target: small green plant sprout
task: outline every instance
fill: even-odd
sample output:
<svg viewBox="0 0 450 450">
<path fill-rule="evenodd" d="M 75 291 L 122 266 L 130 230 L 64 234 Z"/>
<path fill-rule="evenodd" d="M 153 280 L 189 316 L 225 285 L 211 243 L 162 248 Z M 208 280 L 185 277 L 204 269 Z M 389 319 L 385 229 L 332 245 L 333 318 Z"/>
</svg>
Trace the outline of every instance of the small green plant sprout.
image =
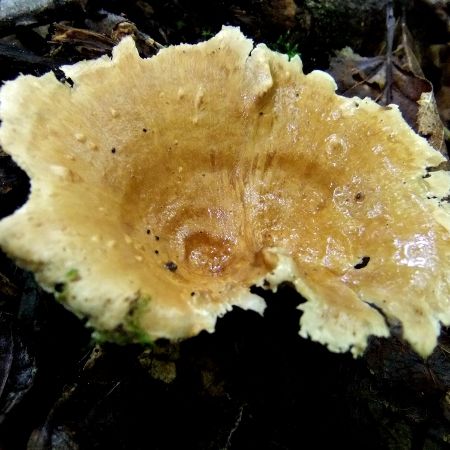
<svg viewBox="0 0 450 450">
<path fill-rule="evenodd" d="M 297 42 L 295 42 L 295 38 L 291 34 L 289 29 L 287 32 L 279 36 L 276 42 L 272 46 L 276 51 L 288 55 L 290 61 L 296 55 L 300 56 L 299 47 Z"/>
<path fill-rule="evenodd" d="M 210 28 L 206 28 L 202 30 L 200 34 L 203 39 L 209 39 L 215 35 Z"/>
</svg>

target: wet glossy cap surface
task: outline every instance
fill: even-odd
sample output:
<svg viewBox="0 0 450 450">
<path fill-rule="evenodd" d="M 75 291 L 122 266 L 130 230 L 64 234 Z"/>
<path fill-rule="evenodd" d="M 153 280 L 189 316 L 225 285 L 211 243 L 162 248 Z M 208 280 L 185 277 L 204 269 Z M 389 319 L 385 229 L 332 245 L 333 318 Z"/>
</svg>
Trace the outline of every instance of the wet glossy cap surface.
<svg viewBox="0 0 450 450">
<path fill-rule="evenodd" d="M 388 336 L 384 315 L 401 320 L 405 338 L 424 356 L 434 348 L 441 323 L 450 324 L 449 287 L 450 236 L 448 204 L 439 200 L 449 193 L 449 174 L 437 171 L 425 179 L 426 168 L 438 165 L 444 158 L 408 127 L 395 106 L 383 108 L 368 100 L 337 97 L 333 80 L 322 71 L 303 75 L 299 58 L 289 59 L 245 38 L 237 29 L 228 27 L 204 44 L 168 47 L 151 59 L 140 59 L 131 38 L 124 39 L 114 50 L 114 56 L 62 68 L 75 87 L 60 84 L 51 73 L 42 77 L 22 76 L 4 86 L 0 94 L 0 144 L 30 175 L 33 192 L 24 207 L 0 222 L 0 243 L 10 256 L 36 273 L 38 281 L 50 291 L 64 291 L 59 296 L 71 310 L 89 318 L 89 324 L 104 331 L 120 329 L 136 340 L 143 334 L 152 338 L 183 338 L 214 329 L 216 319 L 235 305 L 262 312 L 265 302 L 248 290 L 255 283 L 275 290 L 278 284 L 288 280 L 309 301 L 302 305 L 301 334 L 327 345 L 333 351 L 363 352 L 369 335 Z"/>
</svg>

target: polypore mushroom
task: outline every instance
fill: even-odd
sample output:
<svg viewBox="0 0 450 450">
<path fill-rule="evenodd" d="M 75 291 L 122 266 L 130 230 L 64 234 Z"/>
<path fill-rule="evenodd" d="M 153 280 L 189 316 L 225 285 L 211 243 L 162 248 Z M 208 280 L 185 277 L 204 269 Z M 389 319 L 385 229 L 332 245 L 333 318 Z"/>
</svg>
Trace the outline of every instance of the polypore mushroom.
<svg viewBox="0 0 450 450">
<path fill-rule="evenodd" d="M 276 290 L 280 282 L 289 281 L 305 298 L 299 333 L 327 345 L 330 350 L 362 353 L 370 335 L 386 336 L 390 333 L 384 317 L 400 320 L 405 338 L 420 355 L 428 355 L 434 347 L 441 323 L 450 325 L 450 289 L 448 273 L 450 250 L 450 215 L 448 205 L 439 200 L 449 192 L 450 176 L 441 170 L 427 173 L 426 168 L 438 166 L 445 158 L 411 130 L 395 106 L 384 108 L 367 99 L 348 99 L 334 94 L 335 83 L 325 72 L 302 73 L 300 58 L 289 59 L 261 45 L 255 46 L 235 28 L 225 28 L 213 38 L 197 45 L 178 45 L 161 50 L 154 58 L 140 59 L 132 39 L 125 38 L 108 57 L 61 68 L 75 85 L 61 84 L 51 72 L 41 77 L 21 76 L 2 87 L 0 144 L 31 177 L 31 194 L 26 204 L 0 223 L 0 246 L 22 266 L 33 271 L 39 283 L 101 332 L 126 332 L 130 340 L 189 337 L 203 330 L 213 331 L 217 318 L 236 306 L 263 312 L 264 300 L 249 291 L 253 284 Z"/>
</svg>

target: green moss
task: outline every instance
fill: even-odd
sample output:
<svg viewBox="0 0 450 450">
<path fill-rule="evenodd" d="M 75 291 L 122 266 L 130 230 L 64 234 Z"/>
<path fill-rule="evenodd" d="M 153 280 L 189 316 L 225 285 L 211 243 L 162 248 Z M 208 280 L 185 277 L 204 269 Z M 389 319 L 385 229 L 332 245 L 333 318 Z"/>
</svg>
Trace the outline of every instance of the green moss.
<svg viewBox="0 0 450 450">
<path fill-rule="evenodd" d="M 79 281 L 80 277 L 78 270 L 74 268 L 73 268 L 66 272 L 65 277 L 69 282 Z"/>
<path fill-rule="evenodd" d="M 67 300 L 68 295 L 67 284 L 63 282 L 61 283 L 56 283 L 54 286 L 54 296 L 57 301 L 61 303 L 65 303 Z"/>
<path fill-rule="evenodd" d="M 143 344 L 152 344 L 153 341 L 149 335 L 142 328 L 140 321 L 144 313 L 148 310 L 151 300 L 150 296 L 145 295 L 140 297 L 135 301 L 131 307 L 129 312 L 124 321 L 124 327 L 126 331 L 131 337 L 133 341 Z"/>
<path fill-rule="evenodd" d="M 105 343 L 109 342 L 111 343 L 115 343 L 119 345 L 125 345 L 131 343 L 130 338 L 124 330 L 120 326 L 113 330 L 97 330 L 92 333 L 92 338 L 95 342 L 100 343 Z"/>
<path fill-rule="evenodd" d="M 97 330 L 92 333 L 92 339 L 98 343 L 107 343 L 105 342 L 114 343 L 120 345 L 125 345 L 137 343 L 140 344 L 150 346 L 154 344 L 153 339 L 146 332 L 132 324 L 127 323 L 119 326 L 112 330 Z"/>
<path fill-rule="evenodd" d="M 100 343 L 109 342 L 115 343 L 119 345 L 124 345 L 133 343 L 137 343 L 145 345 L 153 345 L 154 342 L 150 335 L 143 329 L 140 323 L 140 320 L 143 314 L 148 308 L 151 300 L 149 296 L 141 296 L 134 301 L 122 324 L 112 330 L 97 330 L 93 332 L 92 336 L 94 340 Z"/>
<path fill-rule="evenodd" d="M 72 268 L 65 273 L 63 281 L 54 284 L 54 296 L 57 301 L 61 303 L 66 303 L 68 299 L 69 291 L 69 283 L 78 281 L 80 278 L 79 272 L 76 268 Z"/>
</svg>

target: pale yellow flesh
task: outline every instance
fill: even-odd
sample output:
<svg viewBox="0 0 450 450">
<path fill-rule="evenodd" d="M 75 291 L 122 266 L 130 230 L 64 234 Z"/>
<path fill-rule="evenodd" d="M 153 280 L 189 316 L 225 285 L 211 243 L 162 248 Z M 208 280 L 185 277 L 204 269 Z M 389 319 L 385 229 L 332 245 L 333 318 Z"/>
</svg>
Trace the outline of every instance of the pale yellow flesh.
<svg viewBox="0 0 450 450">
<path fill-rule="evenodd" d="M 67 305 L 88 318 L 93 326 L 106 330 L 118 327 L 137 298 L 151 298 L 139 318 L 139 326 L 152 337 L 181 338 L 214 328 L 216 319 L 235 305 L 262 312 L 264 301 L 249 292 L 250 286 L 268 281 L 273 290 L 281 281 L 290 281 L 308 301 L 302 306 L 301 333 L 327 345 L 333 351 L 363 352 L 369 335 L 388 336 L 384 317 L 371 304 L 403 323 L 405 337 L 422 356 L 434 349 L 440 323 L 450 324 L 449 262 L 450 258 L 449 211 L 438 200 L 449 192 L 450 177 L 442 172 L 425 179 L 426 168 L 438 165 L 444 158 L 410 130 L 395 107 L 383 109 L 370 100 L 348 99 L 334 95 L 334 81 L 321 71 L 303 75 L 298 57 L 291 61 L 261 45 L 255 48 L 237 29 L 227 28 L 206 43 L 170 47 L 147 61 L 140 58 L 130 37 L 118 44 L 112 60 L 106 58 L 63 68 L 74 83 L 73 89 L 59 83 L 51 73 L 38 79 L 27 75 L 5 85 L 0 94 L 0 145 L 31 175 L 32 193 L 26 205 L 0 223 L 0 245 L 22 265 L 34 271 L 41 284 L 51 291 L 56 283 L 67 282 Z M 371 257 L 367 267 L 354 269 L 363 257 Z M 65 279 L 76 269 L 76 280 Z"/>
</svg>

